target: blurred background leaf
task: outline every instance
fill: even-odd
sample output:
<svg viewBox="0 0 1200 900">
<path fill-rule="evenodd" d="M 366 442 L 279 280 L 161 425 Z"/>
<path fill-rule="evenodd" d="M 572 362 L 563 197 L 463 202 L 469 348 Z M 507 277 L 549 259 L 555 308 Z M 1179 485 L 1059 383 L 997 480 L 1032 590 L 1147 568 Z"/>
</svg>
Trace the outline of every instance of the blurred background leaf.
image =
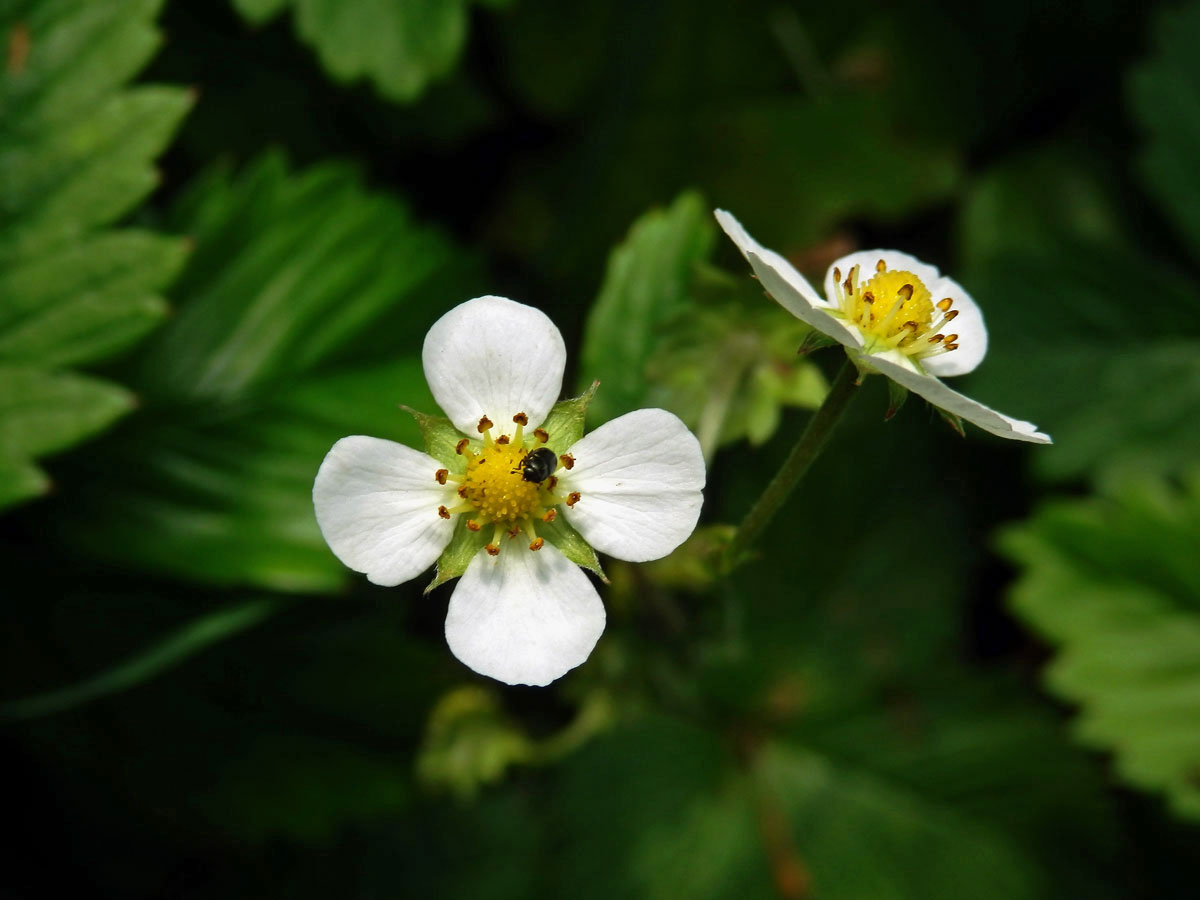
<svg viewBox="0 0 1200 900">
<path fill-rule="evenodd" d="M 1200 475 L 1192 471 L 1179 486 L 1150 477 L 1108 484 L 1099 497 L 1046 504 L 1030 522 L 1003 533 L 1002 548 L 1025 568 L 1011 595 L 1014 611 L 1060 650 L 1046 672 L 1047 688 L 1082 708 L 1074 732 L 1083 743 L 1113 753 L 1119 777 L 1142 789 L 1163 792 L 1178 816 L 1200 819 L 1200 714 L 1200 567 L 1194 550 L 1200 540 Z"/>
<path fill-rule="evenodd" d="M 758 291 L 744 289 L 739 280 L 714 269 L 709 262 L 717 232 L 711 209 L 696 192 L 684 192 L 665 210 L 654 209 L 640 217 L 610 256 L 604 281 L 584 327 L 580 390 L 596 380 L 602 384 L 589 408 L 589 417 L 598 424 L 643 406 L 663 407 L 676 413 L 695 433 L 708 460 L 720 445 L 746 440 L 759 445 L 774 435 L 784 406 L 818 407 L 828 388 L 818 367 L 796 355 L 809 329 L 774 304 L 764 304 Z"/>
<path fill-rule="evenodd" d="M 470 0 L 283 0 L 231 0 L 237 11 L 250 23 L 260 26 L 291 6 L 297 35 L 316 51 L 326 71 L 337 81 L 350 82 L 366 76 L 387 99 L 409 102 L 421 94 L 429 82 L 443 75 L 456 63 L 466 41 Z M 486 6 L 505 6 L 510 0 L 476 0 Z"/>
<path fill-rule="evenodd" d="M 74 539 L 101 558 L 208 584 L 244 584 L 289 591 L 336 590 L 348 573 L 323 544 L 311 511 L 311 484 L 321 460 L 335 440 L 348 433 L 364 431 L 419 446 L 419 430 L 398 404 L 432 407 L 416 353 L 426 329 L 443 307 L 443 292 L 470 279 L 471 262 L 459 258 L 445 237 L 416 223 L 399 202 L 364 191 L 352 169 L 332 164 L 293 175 L 279 155 L 267 155 L 236 178 L 220 170 L 207 175 L 179 200 L 169 224 L 195 241 L 193 259 L 176 284 L 179 313 L 128 366 L 147 403 L 140 420 L 115 435 L 79 466 L 79 496 L 62 518 Z"/>
<path fill-rule="evenodd" d="M 161 293 L 183 263 L 186 249 L 181 241 L 137 230 L 108 228 L 137 204 L 158 184 L 152 164 L 168 143 L 191 103 L 186 91 L 175 88 L 126 85 L 158 48 L 159 36 L 153 24 L 160 0 L 126 0 L 105 4 L 61 2 L 9 2 L 0 7 L 0 32 L 7 44 L 6 66 L 0 77 L 0 295 L 0 508 L 47 492 L 52 482 L 32 461 L 41 456 L 64 450 L 104 430 L 136 405 L 135 395 L 114 383 L 61 368 L 96 363 L 128 347 L 161 322 L 168 310 Z"/>
<path fill-rule="evenodd" d="M 1145 133 L 1146 141 L 1140 160 L 1140 173 L 1148 190 L 1170 218 L 1189 246 L 1193 260 L 1200 261 L 1200 179 L 1192 163 L 1200 149 L 1200 63 L 1191 50 L 1200 34 L 1200 4 L 1192 2 L 1159 13 L 1153 33 L 1154 51 L 1151 57 L 1133 71 L 1129 83 L 1129 104 L 1135 120 Z"/>
</svg>

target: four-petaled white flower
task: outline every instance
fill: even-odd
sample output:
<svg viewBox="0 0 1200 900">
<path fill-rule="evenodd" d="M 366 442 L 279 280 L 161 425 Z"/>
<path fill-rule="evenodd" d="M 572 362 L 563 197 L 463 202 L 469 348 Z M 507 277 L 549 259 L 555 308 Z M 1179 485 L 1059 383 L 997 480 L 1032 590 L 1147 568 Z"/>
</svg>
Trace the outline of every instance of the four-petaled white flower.
<svg viewBox="0 0 1200 900">
<path fill-rule="evenodd" d="M 1039 432 L 1033 423 L 1012 419 L 949 388 L 938 377 L 970 373 L 982 360 L 987 350 L 987 334 L 979 307 L 959 284 L 908 254 L 890 250 L 860 251 L 838 259 L 828 270 L 825 285 L 827 299 L 821 298 L 802 275 L 781 255 L 759 245 L 730 213 L 719 209 L 715 215 L 721 226 L 745 256 L 767 293 L 778 303 L 820 333 L 842 344 L 861 371 L 877 371 L 936 406 L 1000 437 L 1036 443 L 1051 443 L 1049 436 Z"/>
<path fill-rule="evenodd" d="M 561 441 L 543 428 L 561 390 L 566 354 L 561 333 L 542 312 L 507 299 L 487 295 L 459 305 L 433 324 L 423 346 L 423 366 L 435 400 L 462 436 L 443 461 L 403 445 L 373 437 L 351 436 L 337 442 L 322 463 L 313 488 L 316 517 L 325 540 L 341 561 L 376 584 L 392 586 L 413 579 L 436 562 L 461 528 L 478 535 L 479 544 L 449 602 L 445 633 L 453 654 L 475 671 L 510 684 L 546 685 L 585 661 L 605 628 L 605 610 L 588 576 L 553 545 L 559 513 L 593 548 L 623 560 L 639 562 L 665 557 L 691 534 L 699 516 L 706 473 L 698 441 L 675 415 L 660 409 L 640 409 L 609 422 L 555 454 Z"/>
</svg>

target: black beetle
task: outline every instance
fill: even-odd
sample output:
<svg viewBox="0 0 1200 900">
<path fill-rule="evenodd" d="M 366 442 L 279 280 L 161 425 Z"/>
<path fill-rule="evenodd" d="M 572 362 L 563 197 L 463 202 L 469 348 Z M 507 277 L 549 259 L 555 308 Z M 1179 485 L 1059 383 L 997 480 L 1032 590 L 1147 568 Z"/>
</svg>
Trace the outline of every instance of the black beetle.
<svg viewBox="0 0 1200 900">
<path fill-rule="evenodd" d="M 529 452 L 521 461 L 520 466 L 523 480 L 527 482 L 539 483 L 549 478 L 558 467 L 558 457 L 553 451 L 546 447 L 539 447 Z"/>
</svg>

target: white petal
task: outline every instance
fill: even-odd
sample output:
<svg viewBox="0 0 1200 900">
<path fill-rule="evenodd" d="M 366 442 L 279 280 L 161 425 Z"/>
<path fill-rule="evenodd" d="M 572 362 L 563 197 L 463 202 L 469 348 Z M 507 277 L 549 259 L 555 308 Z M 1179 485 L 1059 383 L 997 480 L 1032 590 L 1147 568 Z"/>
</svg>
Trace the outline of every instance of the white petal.
<svg viewBox="0 0 1200 900">
<path fill-rule="evenodd" d="M 665 557 L 691 534 L 699 517 L 706 469 L 698 440 L 675 415 L 660 409 L 643 409 L 621 416 L 592 431 L 569 449 L 576 466 L 560 477 L 560 492 L 580 491 L 581 499 L 565 512 L 570 523 L 596 549 L 620 559 L 638 562 Z"/>
<path fill-rule="evenodd" d="M 857 329 L 849 328 L 841 321 L 829 315 L 832 305 L 819 296 L 806 279 L 781 255 L 758 244 L 731 213 L 717 209 L 715 216 L 721 226 L 745 256 L 766 292 L 783 307 L 816 330 L 852 348 L 860 347 L 863 341 Z"/>
<path fill-rule="evenodd" d="M 862 358 L 866 363 L 925 399 L 935 406 L 959 416 L 988 432 L 1006 438 L 1035 443 L 1053 443 L 1049 436 L 1038 431 L 1036 426 L 1029 422 L 1010 418 L 953 390 L 933 376 L 918 372 L 904 355 L 895 350 L 882 354 L 875 354 Z"/>
<path fill-rule="evenodd" d="M 327 454 L 317 474 L 312 491 L 318 525 L 331 550 L 347 567 L 366 574 L 370 582 L 391 587 L 416 577 L 435 562 L 451 538 L 453 521 L 439 517 L 438 508 L 453 499 L 453 490 L 436 483 L 435 474 L 442 465 L 428 455 L 392 441 L 363 436 L 351 436 L 339 440 Z"/>
<path fill-rule="evenodd" d="M 539 310 L 500 297 L 486 296 L 467 301 L 446 313 L 432 326 L 425 339 L 422 357 L 425 374 L 437 404 L 460 430 L 471 437 L 477 435 L 476 427 L 481 417 L 488 416 L 496 426 L 495 434 L 512 433 L 512 416 L 523 411 L 528 416 L 530 429 L 540 424 L 559 397 L 567 353 L 561 334 L 551 320 Z"/>
<path fill-rule="evenodd" d="M 834 270 L 839 269 L 843 280 L 855 264 L 860 267 L 859 284 L 864 283 L 874 276 L 877 262 L 882 259 L 889 270 L 909 271 L 916 275 L 929 290 L 934 304 L 946 296 L 954 300 L 953 307 L 959 314 L 942 332 L 958 334 L 959 347 L 954 351 L 932 358 L 923 364 L 930 372 L 941 377 L 964 374 L 975 369 L 987 353 L 987 332 L 980 309 L 971 296 L 953 279 L 941 275 L 938 269 L 908 254 L 895 250 L 873 249 L 854 252 L 835 261 L 826 273 L 825 286 L 828 296 L 833 297 L 835 288 Z"/>
<path fill-rule="evenodd" d="M 960 311 L 958 317 L 944 327 L 942 331 L 957 333 L 958 349 L 926 360 L 921 364 L 931 373 L 939 377 L 947 377 L 965 374 L 975 369 L 987 354 L 988 337 L 981 310 L 971 296 L 953 279 L 942 277 L 938 283 L 930 288 L 935 303 L 942 298 L 948 297 L 953 300 L 953 309 Z"/>
<path fill-rule="evenodd" d="M 451 597 L 444 631 L 452 653 L 474 671 L 509 684 L 547 685 L 586 660 L 604 630 L 606 614 L 598 594 L 584 573 L 549 544 L 534 553 L 518 539 L 506 540 L 498 557 L 481 552 L 474 557 Z"/>
</svg>

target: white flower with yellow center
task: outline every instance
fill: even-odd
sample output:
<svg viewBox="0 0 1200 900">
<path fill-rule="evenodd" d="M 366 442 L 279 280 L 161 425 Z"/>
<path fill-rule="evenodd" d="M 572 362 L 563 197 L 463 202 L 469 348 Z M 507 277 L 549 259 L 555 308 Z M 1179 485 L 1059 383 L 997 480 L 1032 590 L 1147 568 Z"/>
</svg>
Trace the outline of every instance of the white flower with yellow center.
<svg viewBox="0 0 1200 900">
<path fill-rule="evenodd" d="M 693 532 L 700 511 L 706 471 L 697 439 L 674 414 L 655 408 L 625 414 L 581 438 L 587 396 L 558 404 L 567 353 L 560 332 L 542 312 L 506 299 L 488 296 L 465 302 L 437 320 L 424 341 L 423 366 L 431 391 L 449 420 L 416 414 L 424 433 L 427 453 L 387 440 L 355 435 L 338 441 L 323 461 L 312 490 L 317 520 L 325 540 L 341 561 L 376 584 L 393 586 L 412 579 L 437 562 L 435 585 L 462 575 L 450 600 L 444 632 L 452 652 L 472 670 L 510 684 L 546 685 L 585 661 L 605 628 L 605 612 L 597 592 L 578 564 L 600 573 L 593 549 L 636 563 L 666 556 Z"/>
<path fill-rule="evenodd" d="M 910 255 L 891 250 L 858 251 L 835 261 L 825 279 L 826 299 L 819 296 L 804 277 L 781 255 L 759 245 L 730 213 L 719 209 L 715 214 L 720 225 L 745 256 L 767 293 L 777 302 L 820 333 L 843 345 L 860 370 L 879 372 L 954 417 L 960 417 L 993 434 L 1012 439 L 1036 443 L 1051 443 L 1050 437 L 1038 431 L 1034 424 L 1010 418 L 949 388 L 939 378 L 969 373 L 983 360 L 987 349 L 987 333 L 979 307 L 958 283 Z"/>
</svg>

